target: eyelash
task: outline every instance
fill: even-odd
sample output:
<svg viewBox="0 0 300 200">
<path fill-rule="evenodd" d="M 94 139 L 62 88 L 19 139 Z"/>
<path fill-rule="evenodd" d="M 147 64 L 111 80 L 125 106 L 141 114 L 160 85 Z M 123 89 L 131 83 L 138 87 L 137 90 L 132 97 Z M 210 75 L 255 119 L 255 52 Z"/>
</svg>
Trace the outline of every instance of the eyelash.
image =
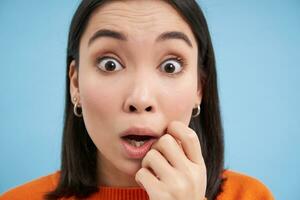
<svg viewBox="0 0 300 200">
<path fill-rule="evenodd" d="M 187 64 L 185 59 L 179 56 L 175 56 L 167 59 L 160 63 L 159 66 L 160 66 L 164 63 L 168 61 L 173 61 L 171 60 L 178 62 L 181 66 L 181 71 L 176 73 L 166 73 L 168 76 L 175 77 L 180 75 L 185 72 L 185 68 Z M 103 57 L 98 57 L 96 60 L 96 70 L 102 72 L 107 73 L 111 73 L 113 72 L 108 72 L 104 71 L 98 67 L 97 66 L 99 63 L 105 59 L 113 59 L 119 62 L 122 67 L 125 68 L 123 64 L 116 58 L 112 56 L 101 56 Z"/>
<path fill-rule="evenodd" d="M 180 75 L 185 72 L 185 68 L 187 64 L 186 65 L 186 60 L 181 57 L 177 56 L 173 57 L 167 59 L 160 64 L 160 65 L 168 61 L 170 61 L 174 60 L 178 62 L 181 66 L 181 68 L 182 68 L 180 72 L 176 73 L 172 74 L 174 73 L 169 74 L 171 73 L 167 73 L 167 75 L 172 77 L 176 77 Z"/>
</svg>

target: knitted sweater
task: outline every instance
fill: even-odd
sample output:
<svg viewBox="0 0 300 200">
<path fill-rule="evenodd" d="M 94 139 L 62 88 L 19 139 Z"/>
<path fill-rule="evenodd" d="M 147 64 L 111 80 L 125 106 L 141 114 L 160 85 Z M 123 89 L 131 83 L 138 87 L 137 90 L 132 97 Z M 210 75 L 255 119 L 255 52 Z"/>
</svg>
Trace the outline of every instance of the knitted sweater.
<svg viewBox="0 0 300 200">
<path fill-rule="evenodd" d="M 254 178 L 232 171 L 227 170 L 223 172 L 223 177 L 227 179 L 222 186 L 223 192 L 219 194 L 216 200 L 275 200 L 271 193 L 265 185 L 261 182 Z M 56 171 L 56 172 L 36 179 L 22 185 L 9 190 L 0 196 L 0 200 L 43 200 L 43 194 L 49 191 L 54 189 L 57 184 L 60 172 L 61 171 Z M 149 198 L 145 190 L 139 187 L 112 187 L 100 186 L 99 191 L 91 195 L 87 200 L 148 200 Z M 67 200 L 74 200 L 72 197 Z"/>
</svg>

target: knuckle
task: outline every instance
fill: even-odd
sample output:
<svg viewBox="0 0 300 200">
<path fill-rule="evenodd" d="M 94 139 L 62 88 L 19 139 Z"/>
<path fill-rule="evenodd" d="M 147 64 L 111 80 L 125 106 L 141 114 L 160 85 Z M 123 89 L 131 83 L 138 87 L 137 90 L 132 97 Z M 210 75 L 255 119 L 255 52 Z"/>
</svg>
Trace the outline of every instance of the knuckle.
<svg viewBox="0 0 300 200">
<path fill-rule="evenodd" d="M 157 154 L 157 150 L 153 149 L 150 149 L 147 153 L 145 157 L 147 156 L 147 158 L 152 158 L 156 156 Z"/>
<path fill-rule="evenodd" d="M 174 138 L 169 134 L 166 134 L 161 137 L 161 142 L 165 145 L 169 145 L 173 143 L 174 142 Z"/>
<path fill-rule="evenodd" d="M 190 171 L 189 177 L 189 181 L 192 183 L 196 183 L 200 181 L 202 182 L 205 181 L 206 183 L 206 168 L 204 168 L 200 166 L 197 166 L 193 167 Z"/>
<path fill-rule="evenodd" d="M 188 133 L 189 138 L 192 140 L 198 141 L 196 140 L 198 140 L 198 136 L 196 132 L 192 130 L 191 129 Z"/>
<path fill-rule="evenodd" d="M 175 191 L 179 192 L 181 191 L 185 191 L 187 186 L 187 181 L 183 179 L 176 179 L 175 181 L 174 179 L 172 186 L 172 190 Z"/>
<path fill-rule="evenodd" d="M 175 173 L 171 183 L 170 184 L 171 188 L 174 189 L 178 189 L 182 187 L 182 183 L 186 180 L 184 180 L 185 178 L 183 174 L 181 173 L 183 172 L 177 171 L 176 170 L 176 175 Z"/>
<path fill-rule="evenodd" d="M 142 167 L 148 167 L 148 164 L 149 166 L 151 162 L 150 162 L 153 158 L 157 156 L 158 152 L 156 149 L 150 149 L 147 153 L 142 161 Z"/>
<path fill-rule="evenodd" d="M 193 129 L 189 129 L 188 131 L 189 135 L 196 136 L 197 136 L 197 134 Z"/>
<path fill-rule="evenodd" d="M 144 172 L 144 168 L 143 167 L 139 169 L 136 173 L 135 177 L 137 178 L 141 177 Z"/>
</svg>

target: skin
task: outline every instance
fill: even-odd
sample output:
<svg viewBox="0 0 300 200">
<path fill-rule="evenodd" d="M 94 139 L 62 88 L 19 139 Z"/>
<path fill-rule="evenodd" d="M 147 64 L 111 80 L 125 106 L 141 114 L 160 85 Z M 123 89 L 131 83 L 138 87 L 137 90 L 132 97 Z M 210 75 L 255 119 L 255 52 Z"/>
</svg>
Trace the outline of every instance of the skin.
<svg viewBox="0 0 300 200">
<path fill-rule="evenodd" d="M 152 200 L 161 199 L 204 199 L 206 184 L 206 169 L 201 152 L 200 143 L 196 134 L 188 125 L 195 105 L 200 104 L 202 97 L 202 90 L 197 84 L 197 45 L 196 40 L 190 28 L 173 7 L 163 1 L 132 0 L 130 1 L 112 1 L 94 11 L 81 38 L 79 52 L 80 56 L 79 63 L 71 61 L 69 73 L 71 98 L 77 97 L 78 103 L 82 108 L 83 117 L 88 133 L 98 149 L 98 169 L 99 185 L 107 186 L 130 187 L 140 186 L 144 188 Z M 122 148 L 120 133 L 132 126 L 147 127 L 158 133 L 160 137 L 152 146 L 143 159 L 134 159 L 127 157 Z M 89 44 L 90 39 L 99 29 L 107 29 L 122 32 L 127 37 L 127 41 L 106 37 L 98 38 Z M 187 35 L 191 43 L 192 47 L 180 39 L 156 40 L 159 35 L 168 31 L 180 31 Z M 116 65 L 121 67 L 110 72 L 105 72 L 105 65 L 98 59 L 104 56 L 109 56 Z M 174 75 L 165 71 L 162 64 L 171 57 L 178 73 Z M 176 60 L 176 56 L 184 60 L 183 66 Z M 136 109 L 130 111 L 130 106 Z M 151 105 L 151 110 L 145 109 Z M 79 70 L 74 66 L 79 65 Z"/>
</svg>

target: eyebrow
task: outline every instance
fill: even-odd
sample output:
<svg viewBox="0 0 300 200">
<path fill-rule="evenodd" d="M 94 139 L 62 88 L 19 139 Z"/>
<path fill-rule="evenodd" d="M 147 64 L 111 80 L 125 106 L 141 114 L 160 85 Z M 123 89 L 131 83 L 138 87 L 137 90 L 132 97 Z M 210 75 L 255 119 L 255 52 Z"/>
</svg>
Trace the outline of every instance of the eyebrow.
<svg viewBox="0 0 300 200">
<path fill-rule="evenodd" d="M 93 36 L 89 39 L 88 46 L 90 46 L 92 42 L 93 42 L 97 39 L 101 38 L 102 37 L 106 37 L 115 39 L 123 41 L 126 41 L 127 39 L 127 38 L 123 33 L 107 29 L 101 29 L 99 30 L 93 34 Z"/>
<path fill-rule="evenodd" d="M 101 29 L 96 32 L 93 35 L 89 40 L 88 42 L 88 46 L 90 46 L 92 42 L 93 42 L 97 39 L 105 37 L 111 38 L 122 41 L 127 41 L 127 39 L 126 35 L 120 32 L 112 30 L 106 29 Z M 158 36 L 158 37 L 156 40 L 156 42 L 169 40 L 170 39 L 178 39 L 184 41 L 188 46 L 192 48 L 193 47 L 191 42 L 187 35 L 182 32 L 176 31 L 168 31 L 170 32 L 165 32 Z"/>
<path fill-rule="evenodd" d="M 157 41 L 164 41 L 170 39 L 176 39 L 183 40 L 188 46 L 192 48 L 193 47 L 191 42 L 187 35 L 182 32 L 176 31 L 172 31 L 168 32 L 165 32 L 160 35 L 156 40 Z"/>
</svg>

